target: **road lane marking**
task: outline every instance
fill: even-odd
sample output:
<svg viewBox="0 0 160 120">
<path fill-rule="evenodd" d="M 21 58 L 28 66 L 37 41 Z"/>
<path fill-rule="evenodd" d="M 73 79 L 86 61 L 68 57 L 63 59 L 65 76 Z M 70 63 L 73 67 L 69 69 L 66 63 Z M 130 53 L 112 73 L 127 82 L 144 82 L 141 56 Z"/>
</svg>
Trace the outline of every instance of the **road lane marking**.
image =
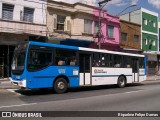
<svg viewBox="0 0 160 120">
<path fill-rule="evenodd" d="M 6 89 L 10 92 L 15 93 L 16 90 L 19 90 L 17 89 Z"/>
<path fill-rule="evenodd" d="M 0 106 L 0 110 L 2 108 L 8 108 L 15 107 L 28 106 L 38 104 L 36 103 L 33 103 L 29 104 L 22 104 L 16 105 L 4 106 Z"/>
<path fill-rule="evenodd" d="M 15 91 L 19 89 L 7 89 L 9 92 L 14 93 L 17 95 L 23 95 Z"/>
<path fill-rule="evenodd" d="M 139 91 L 135 91 L 123 92 L 129 94 L 131 93 L 134 93 L 142 91 L 145 91 L 143 90 L 137 90 Z"/>
</svg>

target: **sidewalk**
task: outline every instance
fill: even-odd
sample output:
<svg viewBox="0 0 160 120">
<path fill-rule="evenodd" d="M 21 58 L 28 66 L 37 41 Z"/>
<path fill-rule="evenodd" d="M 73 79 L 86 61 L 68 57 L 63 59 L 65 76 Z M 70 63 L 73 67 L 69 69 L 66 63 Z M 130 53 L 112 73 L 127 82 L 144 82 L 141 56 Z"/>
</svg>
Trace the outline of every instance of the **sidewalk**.
<svg viewBox="0 0 160 120">
<path fill-rule="evenodd" d="M 9 78 L 5 78 L 1 79 L 0 77 L 0 89 L 16 89 L 20 87 L 12 85 Z M 160 84 L 160 76 L 149 76 L 146 78 L 148 79 L 140 83 L 143 84 Z"/>
<path fill-rule="evenodd" d="M 2 78 L 4 79 L 0 78 L 0 89 L 15 89 L 20 87 L 12 85 L 9 78 Z"/>
<path fill-rule="evenodd" d="M 153 76 L 147 76 L 147 80 L 160 80 L 160 76 L 155 75 Z"/>
</svg>

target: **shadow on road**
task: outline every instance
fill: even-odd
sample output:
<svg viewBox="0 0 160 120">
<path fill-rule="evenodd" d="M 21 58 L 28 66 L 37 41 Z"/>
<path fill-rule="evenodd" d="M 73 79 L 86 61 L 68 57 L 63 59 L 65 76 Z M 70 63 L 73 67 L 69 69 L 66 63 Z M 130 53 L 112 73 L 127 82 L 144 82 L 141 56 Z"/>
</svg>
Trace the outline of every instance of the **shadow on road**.
<svg viewBox="0 0 160 120">
<path fill-rule="evenodd" d="M 109 91 L 114 90 L 118 91 L 116 90 L 118 89 L 122 89 L 120 90 L 125 91 L 125 89 L 129 88 L 131 89 L 136 86 L 141 86 L 144 84 L 137 83 L 135 84 L 127 84 L 125 88 L 118 88 L 117 85 L 109 85 L 93 86 L 85 86 L 76 88 L 72 88 L 68 89 L 67 93 L 64 94 L 71 93 L 75 93 L 90 92 L 94 92 L 92 91 L 96 92 L 94 91 L 99 92 L 103 92 L 103 90 L 111 90 Z M 30 96 L 43 95 L 56 94 L 53 89 L 19 89 L 14 91 L 22 95 L 26 96 Z"/>
</svg>

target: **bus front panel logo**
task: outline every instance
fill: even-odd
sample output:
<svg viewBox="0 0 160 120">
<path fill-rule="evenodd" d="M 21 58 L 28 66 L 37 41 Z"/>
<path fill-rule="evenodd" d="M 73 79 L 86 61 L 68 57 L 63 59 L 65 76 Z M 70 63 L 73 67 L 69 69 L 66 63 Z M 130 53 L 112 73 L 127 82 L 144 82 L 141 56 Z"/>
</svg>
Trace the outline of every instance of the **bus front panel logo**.
<svg viewBox="0 0 160 120">
<path fill-rule="evenodd" d="M 58 69 L 58 72 L 62 74 L 63 72 L 63 74 L 66 73 L 66 69 Z"/>
</svg>

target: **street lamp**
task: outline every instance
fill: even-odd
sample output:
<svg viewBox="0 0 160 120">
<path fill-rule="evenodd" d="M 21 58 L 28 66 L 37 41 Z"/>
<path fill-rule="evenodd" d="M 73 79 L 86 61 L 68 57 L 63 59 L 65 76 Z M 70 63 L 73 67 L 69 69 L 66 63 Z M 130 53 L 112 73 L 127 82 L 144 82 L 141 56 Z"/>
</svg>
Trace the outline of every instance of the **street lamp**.
<svg viewBox="0 0 160 120">
<path fill-rule="evenodd" d="M 117 13 L 119 14 L 115 16 L 118 16 L 119 15 L 128 9 L 128 8 L 133 7 L 137 5 L 136 3 L 132 3 L 131 5 L 127 7 L 119 13 Z"/>
</svg>

